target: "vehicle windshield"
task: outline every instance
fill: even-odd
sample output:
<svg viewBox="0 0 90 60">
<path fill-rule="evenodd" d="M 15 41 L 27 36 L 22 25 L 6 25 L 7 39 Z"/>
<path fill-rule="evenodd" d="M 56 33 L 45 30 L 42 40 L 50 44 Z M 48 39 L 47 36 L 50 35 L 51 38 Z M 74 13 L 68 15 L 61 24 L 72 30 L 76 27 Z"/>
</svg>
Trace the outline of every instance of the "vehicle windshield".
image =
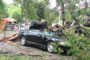
<svg viewBox="0 0 90 60">
<path fill-rule="evenodd" d="M 56 34 L 52 32 L 45 32 L 44 34 L 49 37 L 56 37 Z"/>
</svg>

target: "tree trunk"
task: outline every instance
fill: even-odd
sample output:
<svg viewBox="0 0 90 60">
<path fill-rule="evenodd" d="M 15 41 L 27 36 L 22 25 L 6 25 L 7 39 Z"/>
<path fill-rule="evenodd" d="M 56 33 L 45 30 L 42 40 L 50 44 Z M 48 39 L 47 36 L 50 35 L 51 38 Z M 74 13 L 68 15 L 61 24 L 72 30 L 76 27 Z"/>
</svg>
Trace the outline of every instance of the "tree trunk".
<svg viewBox="0 0 90 60">
<path fill-rule="evenodd" d="M 63 22 L 63 26 L 65 22 L 65 16 L 64 7 L 64 3 L 62 1 L 61 6 L 61 17 Z"/>
</svg>

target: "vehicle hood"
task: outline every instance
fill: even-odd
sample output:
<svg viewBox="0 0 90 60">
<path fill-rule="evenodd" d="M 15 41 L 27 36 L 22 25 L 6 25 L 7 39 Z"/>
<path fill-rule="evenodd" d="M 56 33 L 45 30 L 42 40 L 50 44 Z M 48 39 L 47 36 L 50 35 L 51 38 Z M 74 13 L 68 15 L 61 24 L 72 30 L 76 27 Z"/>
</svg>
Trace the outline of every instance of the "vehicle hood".
<svg viewBox="0 0 90 60">
<path fill-rule="evenodd" d="M 61 41 L 62 41 L 62 39 L 58 37 L 45 37 L 48 39 L 56 42 Z"/>
</svg>

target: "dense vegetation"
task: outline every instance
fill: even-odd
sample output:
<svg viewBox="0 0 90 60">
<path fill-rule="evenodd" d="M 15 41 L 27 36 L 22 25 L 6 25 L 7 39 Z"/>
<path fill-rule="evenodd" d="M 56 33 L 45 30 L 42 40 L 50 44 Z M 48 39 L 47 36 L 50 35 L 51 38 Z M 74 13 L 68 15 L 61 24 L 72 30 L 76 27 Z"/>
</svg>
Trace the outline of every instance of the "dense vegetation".
<svg viewBox="0 0 90 60">
<path fill-rule="evenodd" d="M 3 1 L 4 0 L 0 0 L 0 19 L 8 16 L 6 9 L 7 9 L 4 4 Z"/>
<path fill-rule="evenodd" d="M 77 57 L 77 60 L 90 60 L 90 41 L 89 43 L 90 39 L 90 34 L 89 32 L 89 37 L 86 37 L 82 35 L 83 36 L 80 36 L 76 34 L 75 34 L 73 32 L 65 34 L 68 36 L 68 39 L 71 44 L 71 47 L 69 51 L 68 52 L 69 56 L 70 54 Z M 90 32 L 90 29 L 89 30 Z"/>
</svg>

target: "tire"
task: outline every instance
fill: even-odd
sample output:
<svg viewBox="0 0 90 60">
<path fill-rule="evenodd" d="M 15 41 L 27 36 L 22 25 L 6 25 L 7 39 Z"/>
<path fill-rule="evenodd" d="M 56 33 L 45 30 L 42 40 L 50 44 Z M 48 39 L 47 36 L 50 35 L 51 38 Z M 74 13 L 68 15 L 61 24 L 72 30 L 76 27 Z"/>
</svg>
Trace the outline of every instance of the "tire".
<svg viewBox="0 0 90 60">
<path fill-rule="evenodd" d="M 58 48 L 55 42 L 49 42 L 47 45 L 47 51 L 51 53 L 57 53 L 57 50 Z"/>
<path fill-rule="evenodd" d="M 25 46 L 26 45 L 26 41 L 25 37 L 21 37 L 21 40 L 20 41 L 21 45 Z"/>
</svg>

